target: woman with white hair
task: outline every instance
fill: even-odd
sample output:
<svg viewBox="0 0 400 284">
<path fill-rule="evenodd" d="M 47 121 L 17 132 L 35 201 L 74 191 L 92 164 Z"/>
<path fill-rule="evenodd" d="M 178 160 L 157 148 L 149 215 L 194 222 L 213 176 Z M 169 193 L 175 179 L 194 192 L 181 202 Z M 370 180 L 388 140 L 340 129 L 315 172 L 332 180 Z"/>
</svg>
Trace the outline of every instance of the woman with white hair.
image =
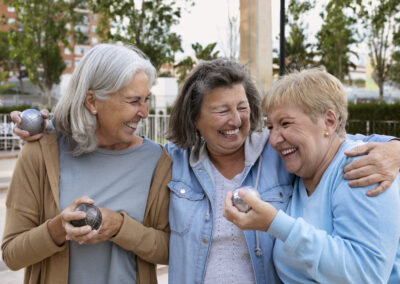
<svg viewBox="0 0 400 284">
<path fill-rule="evenodd" d="M 354 158 L 345 157 L 344 152 L 360 144 L 346 137 L 345 127 L 347 119 L 347 100 L 345 91 L 340 81 L 333 76 L 318 69 L 312 69 L 286 75 L 273 86 L 263 101 L 263 107 L 267 115 L 267 126 L 270 131 L 269 142 L 282 159 L 288 172 L 295 174 L 293 194 L 285 213 L 271 204 L 244 192 L 238 193 L 254 209 L 247 213 L 242 213 L 232 206 L 231 193 L 226 194 L 224 216 L 243 230 L 257 230 L 264 231 L 276 238 L 273 250 L 273 258 L 276 270 L 283 283 L 400 283 L 400 219 L 400 179 L 399 174 L 385 192 L 373 198 L 366 196 L 366 192 L 377 185 L 365 186 L 352 190 L 344 178 L 343 167 Z"/>
<path fill-rule="evenodd" d="M 167 186 L 171 173 L 171 160 L 163 148 L 146 138 L 134 135 L 140 121 L 148 116 L 150 89 L 156 77 L 155 69 L 139 50 L 112 44 L 100 44 L 91 49 L 85 56 L 74 71 L 67 90 L 56 106 L 53 122 L 57 130 L 45 136 L 39 141 L 26 144 L 19 155 L 6 200 L 7 214 L 2 249 L 4 262 L 13 270 L 25 267 L 25 283 L 157 283 L 155 263 L 168 263 L 169 224 L 168 218 L 169 192 Z M 82 203 L 97 204 L 102 214 L 101 228 L 94 230 L 89 226 L 73 227 L 71 221 L 85 218 L 85 213 L 74 210 Z"/>
</svg>

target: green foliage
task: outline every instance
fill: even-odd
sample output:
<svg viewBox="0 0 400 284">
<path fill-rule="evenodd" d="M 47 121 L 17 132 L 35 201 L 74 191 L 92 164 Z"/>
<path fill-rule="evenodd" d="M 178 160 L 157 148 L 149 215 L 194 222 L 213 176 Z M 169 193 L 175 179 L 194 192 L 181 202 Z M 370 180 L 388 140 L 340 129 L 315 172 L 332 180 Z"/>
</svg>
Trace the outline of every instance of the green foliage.
<svg viewBox="0 0 400 284">
<path fill-rule="evenodd" d="M 353 0 L 330 0 L 326 7 L 326 13 L 321 13 L 321 16 L 324 21 L 320 31 L 317 34 L 318 43 L 317 46 L 318 53 L 321 57 L 320 63 L 326 68 L 328 72 L 332 74 L 341 80 L 343 80 L 346 74 L 348 75 L 350 67 L 356 67 L 350 60 L 350 54 L 357 55 L 352 49 L 355 44 L 361 41 L 361 36 L 358 32 L 356 26 L 357 22 L 356 11 L 357 6 L 355 4 Z"/>
<path fill-rule="evenodd" d="M 131 1 L 93 0 L 89 2 L 93 11 L 102 15 L 99 21 L 97 32 L 100 37 L 105 41 L 119 41 L 136 46 L 146 54 L 158 70 L 164 63 L 168 63 L 172 64 L 175 60 L 174 56 L 177 51 L 182 51 L 180 37 L 170 29 L 179 22 L 181 15 L 181 8 L 177 6 L 176 1 L 155 0 Z M 192 0 L 186 0 L 189 4 L 194 3 Z"/>
<path fill-rule="evenodd" d="M 5 106 L 0 107 L 0 113 L 5 114 L 7 114 L 13 111 L 21 111 L 21 112 L 27 109 L 34 108 L 36 108 L 31 105 L 27 104 L 20 104 L 22 105 Z"/>
<path fill-rule="evenodd" d="M 195 57 L 199 60 L 202 60 L 207 61 L 217 59 L 219 51 L 214 51 L 215 48 L 217 43 L 216 42 L 212 43 L 209 44 L 204 47 L 199 43 L 198 42 L 191 45 L 195 53 Z"/>
<path fill-rule="evenodd" d="M 392 34 L 396 29 L 399 25 L 398 19 L 396 19 L 400 10 L 400 5 L 399 0 L 383 0 L 379 1 L 369 1 L 367 5 L 363 6 L 361 14 L 366 26 L 370 32 L 369 35 L 369 45 L 370 49 L 371 63 L 374 69 L 373 76 L 374 81 L 376 82 L 379 88 L 379 92 L 380 100 L 383 101 L 383 88 L 384 84 L 388 79 L 390 71 L 388 59 L 389 51 L 392 45 Z M 398 60 L 398 54 L 394 54 L 394 60 Z M 397 67 L 393 66 L 391 72 L 395 71 Z"/>
<path fill-rule="evenodd" d="M 285 39 L 286 43 L 286 57 L 287 61 L 286 70 L 291 71 L 296 70 L 300 70 L 314 65 L 314 58 L 315 54 L 312 49 L 313 49 L 313 45 L 307 42 L 307 38 L 305 32 L 308 27 L 300 17 L 312 9 L 315 5 L 315 1 L 308 0 L 306 1 L 291 0 L 289 4 L 288 11 L 289 36 Z"/>
<path fill-rule="evenodd" d="M 396 19 L 397 25 L 397 30 L 394 34 L 393 36 L 393 40 L 394 50 L 391 56 L 391 61 L 389 65 L 388 66 L 388 76 L 390 81 L 399 87 L 400 87 L 400 28 L 399 23 L 400 25 L 400 19 Z"/>
<path fill-rule="evenodd" d="M 9 51 L 10 49 L 8 37 L 8 32 L 4 31 L 0 31 L 0 67 L 1 67 L 3 71 L 8 71 L 10 68 L 10 53 Z"/>
<path fill-rule="evenodd" d="M 195 56 L 197 61 L 202 61 L 200 60 L 206 61 L 213 60 L 218 58 L 219 51 L 214 51 L 215 48 L 217 43 L 210 43 L 204 47 L 199 43 L 197 42 L 191 45 L 194 52 L 195 52 Z M 196 62 L 191 58 L 193 57 L 188 56 L 176 64 L 174 67 L 178 69 L 177 73 L 179 74 L 178 81 L 180 83 L 182 83 L 188 74 L 193 68 L 194 67 Z"/>
<path fill-rule="evenodd" d="M 60 44 L 68 45 L 68 31 L 65 24 L 69 23 L 74 24 L 74 8 L 82 1 L 44 0 L 27 1 L 23 0 L 3 0 L 4 3 L 13 6 L 17 14 L 17 18 L 13 27 L 9 32 L 10 46 L 11 44 L 11 58 L 20 60 L 27 70 L 30 81 L 34 84 L 38 85 L 45 95 L 45 103 L 51 105 L 50 96 L 50 92 L 53 85 L 59 83 L 62 72 L 66 67 L 60 52 Z"/>
<path fill-rule="evenodd" d="M 7 77 L 8 76 L 8 72 L 1 72 L 0 75 L 0 94 L 6 93 L 7 92 L 14 87 L 15 87 L 15 84 L 7 83 L 3 82 Z"/>
<path fill-rule="evenodd" d="M 365 134 L 369 134 L 373 133 L 380 134 L 392 135 L 400 138 L 400 103 L 391 104 L 381 103 L 369 103 L 367 104 L 349 104 L 348 108 L 349 114 L 349 120 L 346 129 L 347 133 L 353 134 L 360 133 Z M 388 123 L 382 121 L 397 121 L 394 123 Z M 367 133 L 367 122 L 365 121 L 369 121 L 368 125 L 369 130 Z"/>
</svg>

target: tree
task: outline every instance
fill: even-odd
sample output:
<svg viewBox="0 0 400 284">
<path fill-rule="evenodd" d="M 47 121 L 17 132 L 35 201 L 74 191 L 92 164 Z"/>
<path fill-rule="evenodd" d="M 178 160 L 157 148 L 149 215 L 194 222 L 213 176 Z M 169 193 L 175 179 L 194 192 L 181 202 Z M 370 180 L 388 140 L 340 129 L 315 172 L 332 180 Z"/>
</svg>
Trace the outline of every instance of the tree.
<svg viewBox="0 0 400 284">
<path fill-rule="evenodd" d="M 395 48 L 392 54 L 390 63 L 388 66 L 388 77 L 391 82 L 399 87 L 400 87 L 400 27 L 398 26 L 396 31 L 393 36 L 393 45 Z M 397 20 L 400 21 L 400 19 Z"/>
<path fill-rule="evenodd" d="M 8 72 L 0 72 L 0 94 L 6 93 L 7 92 L 12 89 L 16 85 L 9 83 L 3 81 L 8 77 Z"/>
<path fill-rule="evenodd" d="M 214 48 L 215 49 L 217 43 L 210 43 L 204 47 L 199 43 L 197 42 L 191 45 L 191 46 L 195 54 L 196 61 L 193 58 L 189 56 L 185 58 L 175 65 L 174 67 L 178 69 L 177 73 L 179 74 L 178 82 L 180 83 L 183 82 L 187 75 L 193 68 L 194 67 L 197 60 L 198 61 L 206 61 L 213 60 L 218 58 L 219 51 L 215 51 Z"/>
<path fill-rule="evenodd" d="M 44 104 L 51 106 L 51 90 L 54 84 L 59 83 L 62 72 L 65 68 L 65 64 L 61 55 L 60 48 L 60 44 L 68 45 L 68 32 L 66 24 L 73 21 L 74 8 L 81 1 L 43 0 L 28 1 L 22 0 L 3 0 L 4 3 L 13 6 L 17 14 L 17 18 L 13 26 L 9 31 L 10 45 L 12 46 L 11 55 L 12 58 L 21 60 L 27 71 L 30 81 L 38 86 L 44 93 Z"/>
<path fill-rule="evenodd" d="M 303 20 L 301 16 L 311 10 L 315 5 L 315 1 L 305 1 L 291 0 L 289 4 L 288 11 L 288 22 L 290 31 L 289 36 L 285 39 L 286 43 L 286 57 L 287 63 L 286 68 L 289 72 L 293 70 L 300 70 L 314 65 L 314 58 L 315 54 L 312 49 L 313 47 L 312 43 L 307 43 L 307 37 L 305 31 L 308 27 L 308 25 L 305 25 Z"/>
<path fill-rule="evenodd" d="M 368 3 L 362 11 L 362 15 L 369 30 L 369 34 L 368 41 L 370 50 L 371 62 L 374 69 L 373 76 L 374 81 L 376 82 L 379 88 L 379 99 L 383 102 L 384 88 L 384 83 L 388 80 L 389 74 L 389 70 L 388 66 L 389 62 L 389 54 L 392 46 L 393 32 L 395 29 L 396 22 L 395 20 L 400 9 L 400 0 L 382 0 L 377 3 L 370 1 Z M 393 54 L 395 60 L 399 56 L 397 52 Z"/>
<path fill-rule="evenodd" d="M 328 72 L 332 74 L 341 80 L 343 80 L 345 75 L 349 75 L 350 66 L 351 67 L 355 68 L 355 64 L 349 59 L 351 54 L 358 56 L 352 49 L 353 46 L 361 41 L 362 37 L 356 29 L 357 19 L 356 13 L 358 5 L 352 0 L 330 0 L 326 7 L 326 13 L 321 13 L 324 22 L 320 30 L 317 35 L 318 42 L 317 47 L 318 53 L 321 58 L 320 63 L 326 68 Z"/>
<path fill-rule="evenodd" d="M 175 1 L 156 0 L 128 1 L 98 0 L 96 1 L 92 0 L 91 3 L 92 10 L 96 13 L 102 14 L 97 30 L 98 35 L 104 40 L 121 41 L 125 43 L 134 45 L 144 52 L 150 59 L 154 66 L 158 69 L 165 63 L 173 64 L 175 60 L 174 56 L 177 51 L 182 51 L 180 37 L 170 29 L 179 22 L 181 15 L 181 8 L 177 6 Z M 192 0 L 185 0 L 187 3 L 192 4 Z"/>
</svg>

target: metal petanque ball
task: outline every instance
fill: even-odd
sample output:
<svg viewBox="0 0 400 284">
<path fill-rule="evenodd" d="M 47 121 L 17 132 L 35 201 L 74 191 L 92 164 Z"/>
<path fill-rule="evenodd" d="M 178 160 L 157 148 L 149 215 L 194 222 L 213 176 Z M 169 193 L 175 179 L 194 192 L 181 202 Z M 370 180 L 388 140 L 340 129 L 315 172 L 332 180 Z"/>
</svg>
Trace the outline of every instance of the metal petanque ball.
<svg viewBox="0 0 400 284">
<path fill-rule="evenodd" d="M 91 204 L 81 204 L 74 210 L 77 211 L 81 211 L 86 213 L 86 217 L 82 219 L 78 220 L 75 220 L 71 221 L 71 224 L 76 227 L 80 227 L 83 226 L 88 225 L 92 227 L 92 229 L 97 230 L 100 226 L 102 222 L 102 216 L 101 212 L 98 207 L 95 206 Z"/>
<path fill-rule="evenodd" d="M 26 109 L 28 110 L 23 111 L 20 116 L 21 118 L 21 122 L 22 123 L 18 124 L 18 128 L 28 131 L 30 135 L 34 135 L 43 132 L 43 131 L 45 127 L 45 121 L 39 111 L 34 109 Z"/>
<path fill-rule="evenodd" d="M 239 194 L 239 190 L 246 190 L 250 193 L 256 195 L 257 197 L 261 197 L 260 196 L 257 190 L 251 186 L 245 186 L 243 187 L 238 188 L 234 190 L 233 189 L 232 201 L 234 206 L 241 212 L 247 213 L 247 212 L 251 210 L 251 207 L 239 197 L 238 192 Z"/>
</svg>

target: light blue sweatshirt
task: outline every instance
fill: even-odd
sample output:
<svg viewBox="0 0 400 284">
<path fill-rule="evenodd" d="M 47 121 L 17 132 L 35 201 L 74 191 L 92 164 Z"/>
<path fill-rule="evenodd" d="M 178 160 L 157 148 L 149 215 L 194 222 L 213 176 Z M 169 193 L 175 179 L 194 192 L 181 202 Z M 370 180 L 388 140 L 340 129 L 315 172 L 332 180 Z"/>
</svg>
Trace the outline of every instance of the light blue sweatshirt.
<svg viewBox="0 0 400 284">
<path fill-rule="evenodd" d="M 296 178 L 293 194 L 286 213 L 279 211 L 267 232 L 276 238 L 273 253 L 273 258 L 277 273 L 283 282 L 288 283 L 385 283 L 400 283 L 399 267 L 400 263 L 399 241 L 400 237 L 400 180 L 399 175 L 392 186 L 383 193 L 373 198 L 365 196 L 367 190 L 376 186 L 353 189 L 348 186 L 348 181 L 343 179 L 343 168 L 351 159 L 346 157 L 343 152 L 357 145 L 355 141 L 345 141 L 324 173 L 318 186 L 312 195 L 308 196 L 302 179 Z"/>
</svg>

